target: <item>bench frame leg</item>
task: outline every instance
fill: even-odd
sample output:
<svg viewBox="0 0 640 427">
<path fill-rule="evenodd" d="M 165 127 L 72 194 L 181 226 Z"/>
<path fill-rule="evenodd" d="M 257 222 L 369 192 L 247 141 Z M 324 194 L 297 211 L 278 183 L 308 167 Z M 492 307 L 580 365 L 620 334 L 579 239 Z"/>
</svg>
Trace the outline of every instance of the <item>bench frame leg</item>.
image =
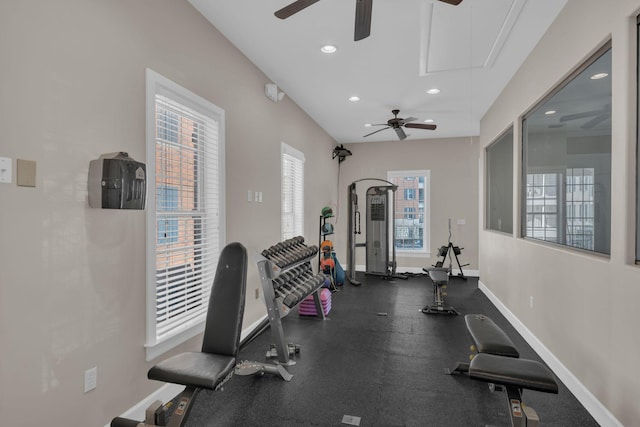
<svg viewBox="0 0 640 427">
<path fill-rule="evenodd" d="M 521 389 L 511 386 L 504 386 L 505 390 L 505 394 L 509 408 L 509 411 L 512 427 L 539 427 L 539 419 L 534 409 L 525 405 L 522 401 L 522 394 Z"/>
<path fill-rule="evenodd" d="M 157 401 L 153 403 L 146 411 L 146 420 L 143 422 L 137 422 L 133 420 L 118 417 L 111 421 L 111 427 L 129 427 L 133 426 L 142 427 L 180 427 L 184 425 L 190 412 L 196 397 L 200 389 L 193 387 L 187 387 L 177 398 L 177 406 L 170 417 L 168 424 L 157 419 L 155 414 L 162 405 Z"/>
<path fill-rule="evenodd" d="M 425 306 L 420 310 L 425 314 L 442 314 L 459 315 L 460 313 L 452 306 L 444 304 L 444 293 L 442 289 L 447 287 L 447 282 L 433 282 L 434 300 L 434 304 Z"/>
<path fill-rule="evenodd" d="M 469 363 L 465 362 L 457 362 L 457 364 L 452 368 L 444 368 L 444 370 L 445 374 L 449 375 L 453 375 L 459 373 L 467 373 L 469 369 Z"/>
</svg>

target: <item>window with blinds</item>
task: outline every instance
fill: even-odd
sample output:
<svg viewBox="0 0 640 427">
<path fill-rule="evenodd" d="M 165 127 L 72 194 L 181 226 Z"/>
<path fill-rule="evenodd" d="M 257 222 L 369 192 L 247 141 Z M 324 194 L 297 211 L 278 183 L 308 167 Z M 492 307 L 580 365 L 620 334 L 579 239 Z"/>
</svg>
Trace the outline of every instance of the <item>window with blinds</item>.
<svg viewBox="0 0 640 427">
<path fill-rule="evenodd" d="M 304 225 L 303 221 L 304 213 L 304 166 L 305 158 L 303 153 L 284 143 L 281 143 L 281 222 L 282 240 L 284 240 L 304 234 Z"/>
<path fill-rule="evenodd" d="M 167 341 L 170 348 L 202 331 L 207 310 L 209 294 L 223 240 L 222 213 L 223 209 L 222 158 L 224 112 L 214 105 L 149 70 L 147 97 L 147 159 L 149 174 L 149 203 L 147 211 L 147 276 L 148 286 L 147 347 L 152 348 Z"/>
</svg>

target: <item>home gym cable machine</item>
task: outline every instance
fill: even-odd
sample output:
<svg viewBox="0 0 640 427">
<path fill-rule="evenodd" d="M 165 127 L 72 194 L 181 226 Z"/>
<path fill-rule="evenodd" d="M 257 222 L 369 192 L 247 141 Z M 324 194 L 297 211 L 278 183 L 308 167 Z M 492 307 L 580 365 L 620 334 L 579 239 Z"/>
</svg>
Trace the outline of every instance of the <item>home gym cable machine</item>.
<svg viewBox="0 0 640 427">
<path fill-rule="evenodd" d="M 396 278 L 407 279 L 407 276 L 396 274 L 395 224 L 393 225 L 395 193 L 398 186 L 388 181 L 376 178 L 364 178 L 353 182 L 348 186 L 348 245 L 347 254 L 348 268 L 347 277 L 350 283 L 357 286 L 361 284 L 356 278 L 355 266 L 356 258 L 356 247 L 366 247 L 366 269 L 365 274 L 376 275 L 386 278 Z M 366 193 L 366 240 L 362 243 L 356 243 L 356 236 L 361 234 L 360 214 L 356 189 L 356 183 L 366 180 L 380 181 L 386 184 L 369 187 Z"/>
</svg>

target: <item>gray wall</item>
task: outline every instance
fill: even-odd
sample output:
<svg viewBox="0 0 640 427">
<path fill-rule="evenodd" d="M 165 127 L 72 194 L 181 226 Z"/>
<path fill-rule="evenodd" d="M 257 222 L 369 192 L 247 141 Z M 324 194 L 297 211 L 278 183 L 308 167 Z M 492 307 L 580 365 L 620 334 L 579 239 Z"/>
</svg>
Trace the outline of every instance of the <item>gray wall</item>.
<svg viewBox="0 0 640 427">
<path fill-rule="evenodd" d="M 334 236 L 335 246 L 341 263 L 347 263 L 347 188 L 353 181 L 365 178 L 377 178 L 387 180 L 387 171 L 430 169 L 431 188 L 430 211 L 431 221 L 430 240 L 431 257 L 419 256 L 397 256 L 398 270 L 409 268 L 419 271 L 424 267 L 434 264 L 437 260 L 437 248 L 448 243 L 448 219 L 452 218 L 452 239 L 456 245 L 464 248 L 460 260 L 462 264 L 470 263 L 467 269 L 478 270 L 478 177 L 478 141 L 474 138 L 450 138 L 448 139 L 410 140 L 385 142 L 369 142 L 365 144 L 346 144 L 353 154 L 344 161 L 340 169 L 339 191 L 340 199 L 338 226 L 339 233 Z M 366 190 L 373 185 L 380 185 L 374 181 L 365 181 L 356 184 L 361 215 L 361 229 L 363 234 L 357 238 L 357 242 L 365 242 Z M 365 266 L 365 248 L 357 248 L 356 265 Z M 464 219 L 465 225 L 457 225 L 457 219 Z"/>
<path fill-rule="evenodd" d="M 603 257 L 551 246 L 519 238 L 520 144 L 514 146 L 514 225 L 513 236 L 480 230 L 479 243 L 481 281 L 518 322 L 538 340 L 539 347 L 551 355 L 550 359 L 565 372 L 563 379 L 572 384 L 603 425 L 615 425 L 615 418 L 624 425 L 637 425 L 640 418 L 640 379 L 629 369 L 636 364 L 640 353 L 637 326 L 640 322 L 640 269 L 633 264 L 635 243 L 636 64 L 636 16 L 640 10 L 640 0 L 622 0 L 611 2 L 592 0 L 570 0 L 559 16 L 481 122 L 480 152 L 511 123 L 515 123 L 515 134 L 520 135 L 519 117 L 523 114 L 609 38 L 613 40 L 612 73 L 613 97 L 612 130 L 611 257 Z M 481 190 L 481 217 L 484 194 Z M 536 301 L 531 308 L 530 297 Z"/>
<path fill-rule="evenodd" d="M 36 188 L 19 187 L 14 183 L 0 184 L 0 412 L 3 426 L 102 426 L 162 385 L 145 379 L 150 364 L 145 361 L 145 212 L 93 210 L 87 204 L 87 175 L 89 162 L 104 153 L 125 150 L 136 160 L 145 160 L 145 68 L 150 68 L 223 108 L 226 113 L 226 194 L 227 241 L 242 241 L 250 255 L 245 325 L 249 325 L 267 313 L 262 302 L 253 298 L 260 283 L 252 254 L 280 240 L 280 146 L 281 140 L 306 153 L 306 236 L 317 237 L 317 211 L 336 200 L 335 180 L 338 165 L 330 158 L 334 141 L 287 97 L 276 105 L 264 96 L 264 84 L 270 80 L 221 35 L 184 0 L 70 0 L 30 2 L 9 0 L 0 2 L 0 156 L 24 159 L 37 161 Z M 96 365 L 98 369 L 97 389 L 83 394 L 83 372 Z M 182 351 L 200 349 L 198 336 L 160 358 Z M 263 203 L 247 203 L 247 190 L 263 191 Z"/>
</svg>

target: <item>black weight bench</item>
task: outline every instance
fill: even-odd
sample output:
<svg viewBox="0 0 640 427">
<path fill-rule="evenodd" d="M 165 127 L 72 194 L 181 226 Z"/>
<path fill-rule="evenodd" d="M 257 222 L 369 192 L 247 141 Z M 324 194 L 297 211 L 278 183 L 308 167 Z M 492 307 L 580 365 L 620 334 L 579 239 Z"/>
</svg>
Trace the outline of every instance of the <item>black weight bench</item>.
<svg viewBox="0 0 640 427">
<path fill-rule="evenodd" d="M 149 379 L 187 386 L 179 396 L 174 410 L 172 401 L 164 405 L 158 400 L 147 408 L 144 422 L 117 417 L 112 420 L 111 427 L 151 427 L 158 426 L 179 427 L 185 424 L 190 410 L 197 394 L 202 389 L 218 390 L 233 374 L 240 343 L 246 290 L 247 256 L 246 248 L 239 243 L 230 243 L 222 251 L 219 257 L 216 273 L 211 289 L 201 352 L 188 352 L 179 354 L 161 362 L 150 369 L 147 374 Z"/>
<path fill-rule="evenodd" d="M 423 268 L 423 272 L 427 273 L 433 285 L 433 292 L 434 304 L 427 305 L 420 310 L 425 314 L 448 314 L 459 315 L 458 311 L 453 306 L 445 305 L 444 297 L 447 293 L 443 291 L 448 285 L 450 269 L 441 267 L 431 267 L 427 268 Z"/>
<path fill-rule="evenodd" d="M 509 407 L 512 426 L 525 427 L 535 427 L 539 425 L 539 419 L 533 408 L 524 405 L 521 397 L 523 389 L 527 389 L 554 394 L 558 394 L 558 386 L 554 375 L 548 367 L 537 361 L 519 358 L 519 353 L 507 335 L 487 316 L 471 314 L 465 316 L 467 328 L 474 342 L 475 349 L 478 353 L 473 356 L 470 363 L 462 368 L 453 370 L 459 372 L 467 372 L 471 379 L 488 382 L 492 390 L 497 384 L 504 387 Z"/>
<path fill-rule="evenodd" d="M 468 373 L 470 378 L 490 383 L 490 389 L 496 385 L 504 386 L 507 402 L 510 409 L 511 425 L 519 427 L 539 427 L 539 419 L 534 409 L 525 405 L 522 399 L 522 390 L 527 389 L 554 394 L 558 394 L 558 386 L 553 373 L 542 363 L 532 360 L 493 355 L 485 353 L 479 353 L 473 359 L 470 364 Z"/>
<path fill-rule="evenodd" d="M 473 342 L 471 350 L 474 354 L 470 355 L 470 359 L 474 357 L 476 352 L 482 354 L 488 354 L 515 358 L 519 358 L 519 353 L 512 341 L 491 319 L 486 316 L 478 314 L 469 314 L 465 316 L 466 327 Z M 457 362 L 453 369 L 445 368 L 445 374 L 463 373 L 468 372 L 469 366 L 469 362 Z"/>
</svg>

